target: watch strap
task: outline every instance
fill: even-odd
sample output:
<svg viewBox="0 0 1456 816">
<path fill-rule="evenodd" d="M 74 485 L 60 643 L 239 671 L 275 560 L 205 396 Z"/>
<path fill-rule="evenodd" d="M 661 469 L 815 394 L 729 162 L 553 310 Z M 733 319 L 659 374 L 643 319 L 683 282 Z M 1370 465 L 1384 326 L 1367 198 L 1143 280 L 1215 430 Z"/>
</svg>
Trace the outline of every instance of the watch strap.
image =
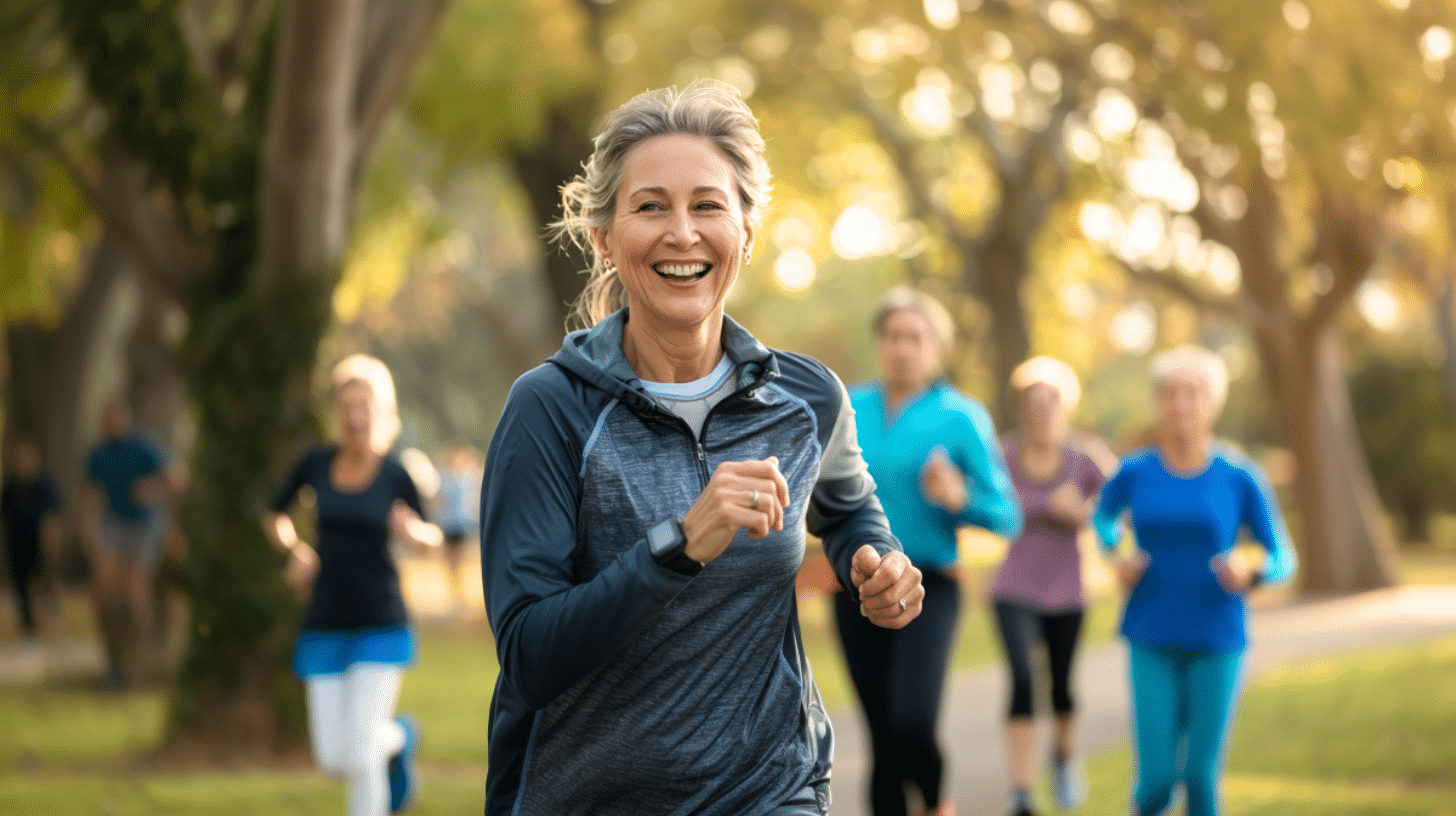
<svg viewBox="0 0 1456 816">
<path fill-rule="evenodd" d="M 673 518 L 662 522 L 649 531 L 649 545 L 651 546 L 653 559 L 659 564 L 671 571 L 687 576 L 695 576 L 702 571 L 704 565 L 688 556 L 685 551 L 687 542 L 679 520 Z M 654 539 L 661 538 L 664 532 L 675 540 L 670 546 L 662 547 Z"/>
</svg>

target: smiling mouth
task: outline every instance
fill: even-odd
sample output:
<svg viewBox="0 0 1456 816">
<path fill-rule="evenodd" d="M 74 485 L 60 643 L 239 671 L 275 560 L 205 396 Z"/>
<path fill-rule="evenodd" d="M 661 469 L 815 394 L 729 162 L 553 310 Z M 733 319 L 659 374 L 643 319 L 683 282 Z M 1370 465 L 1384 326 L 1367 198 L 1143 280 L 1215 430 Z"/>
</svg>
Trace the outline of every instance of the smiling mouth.
<svg viewBox="0 0 1456 816">
<path fill-rule="evenodd" d="M 711 269 L 713 265 L 705 263 L 659 263 L 652 265 L 652 269 L 661 277 L 668 280 L 683 282 L 701 280 Z"/>
</svg>

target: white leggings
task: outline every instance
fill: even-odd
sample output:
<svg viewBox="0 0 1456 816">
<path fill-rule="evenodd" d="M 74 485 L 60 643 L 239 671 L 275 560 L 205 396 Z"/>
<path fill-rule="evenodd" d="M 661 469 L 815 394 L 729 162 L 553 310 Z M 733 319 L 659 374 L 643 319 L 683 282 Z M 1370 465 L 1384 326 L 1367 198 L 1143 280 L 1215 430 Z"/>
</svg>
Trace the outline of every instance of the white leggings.
<svg viewBox="0 0 1456 816">
<path fill-rule="evenodd" d="M 347 816 L 386 816 L 389 810 L 388 760 L 402 749 L 406 738 L 403 728 L 393 717 L 403 675 L 402 666 L 358 662 L 341 674 L 306 677 L 308 713 L 314 756 L 321 770 L 347 780 Z"/>
</svg>

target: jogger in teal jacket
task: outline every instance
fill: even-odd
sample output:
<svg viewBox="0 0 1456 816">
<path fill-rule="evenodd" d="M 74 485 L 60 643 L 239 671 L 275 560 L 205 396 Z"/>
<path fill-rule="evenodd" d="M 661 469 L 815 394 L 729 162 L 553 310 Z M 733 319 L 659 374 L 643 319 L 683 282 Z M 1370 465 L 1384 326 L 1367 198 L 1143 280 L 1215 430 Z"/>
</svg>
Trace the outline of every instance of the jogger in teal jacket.
<svg viewBox="0 0 1456 816">
<path fill-rule="evenodd" d="M 888 294 L 875 319 L 882 380 L 857 386 L 851 392 L 858 438 L 889 522 L 911 562 L 922 571 L 925 596 L 923 613 L 913 623 L 892 632 L 869 624 L 860 616 L 855 597 L 847 591 L 836 596 L 836 623 L 848 668 L 869 727 L 873 760 L 869 796 L 873 816 L 905 816 L 907 783 L 918 787 L 927 815 L 954 816 L 953 802 L 943 789 L 945 760 L 936 735 L 941 700 L 961 604 L 956 531 L 971 524 L 1010 538 L 1019 534 L 1024 521 L 988 411 L 943 379 L 942 366 L 953 336 L 948 313 L 933 298 L 904 288 Z"/>
</svg>

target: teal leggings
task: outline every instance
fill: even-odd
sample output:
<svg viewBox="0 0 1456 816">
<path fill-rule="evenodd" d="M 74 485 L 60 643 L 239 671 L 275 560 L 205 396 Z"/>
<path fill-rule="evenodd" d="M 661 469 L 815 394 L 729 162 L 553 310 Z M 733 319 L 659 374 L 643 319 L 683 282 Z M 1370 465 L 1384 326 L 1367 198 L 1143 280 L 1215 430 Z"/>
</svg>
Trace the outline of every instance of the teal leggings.
<svg viewBox="0 0 1456 816">
<path fill-rule="evenodd" d="M 1157 816 L 1170 808 L 1178 781 L 1184 782 L 1188 816 L 1217 816 L 1221 812 L 1218 787 L 1225 744 L 1241 681 L 1243 651 L 1218 652 L 1195 648 L 1129 644 L 1137 777 L 1134 794 L 1134 809 L 1137 816 Z"/>
</svg>

